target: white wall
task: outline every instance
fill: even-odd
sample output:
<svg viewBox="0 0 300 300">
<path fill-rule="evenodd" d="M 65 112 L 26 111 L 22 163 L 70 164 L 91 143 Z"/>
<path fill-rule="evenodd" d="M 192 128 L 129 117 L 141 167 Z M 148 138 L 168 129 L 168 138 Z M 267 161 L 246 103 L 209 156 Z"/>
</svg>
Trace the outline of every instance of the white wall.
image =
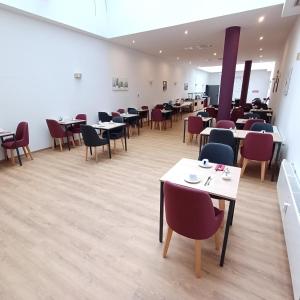
<svg viewBox="0 0 300 300">
<path fill-rule="evenodd" d="M 280 78 L 278 92 L 271 95 L 271 106 L 273 107 L 275 114 L 275 124 L 278 126 L 279 130 L 285 141 L 283 149 L 283 154 L 290 162 L 294 163 L 297 171 L 298 177 L 300 177 L 300 157 L 299 153 L 300 149 L 299 131 L 300 93 L 300 86 L 299 82 L 300 74 L 300 60 L 297 60 L 297 54 L 300 53 L 300 17 L 298 17 L 293 29 L 289 35 L 286 43 L 279 70 L 280 70 Z M 285 80 L 291 69 L 292 69 L 292 75 L 290 81 L 289 89 L 287 95 L 284 94 L 284 90 Z"/>
<path fill-rule="evenodd" d="M 153 105 L 162 101 L 187 96 L 187 92 L 199 91 L 202 86 L 206 84 L 207 73 L 192 68 L 188 65 L 170 65 L 154 57 L 73 31 L 58 26 L 6 11 L 0 9 L 0 31 L 1 41 L 0 70 L 0 127 L 9 130 L 14 130 L 19 121 L 28 120 L 30 127 L 30 145 L 33 151 L 50 146 L 50 140 L 45 118 L 57 118 L 62 115 L 72 117 L 78 113 L 87 113 L 89 122 L 96 122 L 98 111 L 111 111 L 130 106 Z M 129 81 L 129 91 L 112 91 L 111 84 L 112 76 L 127 77 Z M 73 78 L 73 72 L 82 72 L 83 76 L 80 81 Z M 162 80 L 168 80 L 168 91 L 162 92 Z M 189 91 L 184 91 L 183 86 L 184 82 L 189 82 Z M 154 84 L 149 84 L 150 79 Z"/>
<path fill-rule="evenodd" d="M 250 102 L 255 98 L 266 98 L 268 94 L 268 90 L 270 86 L 270 80 L 271 72 L 264 70 L 252 70 L 249 84 L 247 101 Z M 233 98 L 240 98 L 242 84 L 243 78 L 243 72 L 238 71 L 235 75 L 234 87 L 233 94 Z M 220 85 L 221 77 L 221 73 L 209 73 L 208 78 L 208 84 L 215 85 Z"/>
</svg>

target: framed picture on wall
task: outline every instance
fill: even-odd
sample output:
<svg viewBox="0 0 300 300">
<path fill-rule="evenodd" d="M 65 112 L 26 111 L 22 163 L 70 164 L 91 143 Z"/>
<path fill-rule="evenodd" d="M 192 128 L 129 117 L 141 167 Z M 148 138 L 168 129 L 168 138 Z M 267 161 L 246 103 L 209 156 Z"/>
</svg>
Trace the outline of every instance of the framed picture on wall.
<svg viewBox="0 0 300 300">
<path fill-rule="evenodd" d="M 163 81 L 163 91 L 166 91 L 167 89 L 167 81 Z"/>
<path fill-rule="evenodd" d="M 188 90 L 188 83 L 186 83 L 188 82 L 184 83 L 184 90 Z"/>
<path fill-rule="evenodd" d="M 115 91 L 128 91 L 128 79 L 124 78 L 114 77 L 112 79 L 112 90 Z"/>
</svg>

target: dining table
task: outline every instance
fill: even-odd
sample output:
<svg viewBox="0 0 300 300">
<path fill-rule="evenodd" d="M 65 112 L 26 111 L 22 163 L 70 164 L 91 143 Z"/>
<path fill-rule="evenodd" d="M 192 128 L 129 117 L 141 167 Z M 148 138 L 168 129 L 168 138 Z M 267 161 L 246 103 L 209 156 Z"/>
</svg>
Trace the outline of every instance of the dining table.
<svg viewBox="0 0 300 300">
<path fill-rule="evenodd" d="M 241 169 L 239 167 L 229 166 L 225 166 L 226 171 L 231 175 L 224 178 L 224 171 L 216 171 L 216 164 L 211 163 L 206 167 L 202 167 L 200 161 L 186 158 L 182 158 L 165 173 L 160 179 L 160 190 L 159 223 L 159 242 L 163 242 L 164 209 L 164 183 L 168 181 L 172 183 L 198 190 L 206 191 L 214 199 L 225 200 L 229 202 L 229 206 L 223 240 L 222 250 L 220 260 L 220 267 L 224 264 L 227 245 L 230 227 L 233 223 L 234 212 L 236 203 L 241 173 Z M 200 178 L 200 182 L 194 183 L 189 183 L 184 179 L 190 174 L 195 174 Z"/>
<path fill-rule="evenodd" d="M 199 115 L 198 117 L 202 118 L 202 120 L 205 125 L 205 127 L 210 126 L 212 121 L 212 117 L 202 117 Z M 186 127 L 188 121 L 188 117 L 186 117 L 185 119 L 184 117 L 183 130 L 183 143 L 185 143 L 186 133 L 186 129 L 187 125 Z"/>
<path fill-rule="evenodd" d="M 16 141 L 16 137 L 14 132 L 11 132 L 0 128 L 0 136 L 1 142 L 2 144 L 5 140 L 5 138 L 11 138 L 15 141 Z M 18 146 L 16 149 L 17 156 L 18 158 L 19 165 L 22 166 L 22 162 Z"/>
<path fill-rule="evenodd" d="M 140 119 L 139 118 L 139 114 L 122 113 L 120 115 L 124 120 L 125 123 L 129 126 L 130 121 L 134 120 L 136 118 Z M 137 122 L 138 135 L 139 135 L 140 131 L 140 126 L 138 124 L 140 122 Z M 130 138 L 129 131 L 129 130 L 127 131 L 128 139 Z"/>
</svg>

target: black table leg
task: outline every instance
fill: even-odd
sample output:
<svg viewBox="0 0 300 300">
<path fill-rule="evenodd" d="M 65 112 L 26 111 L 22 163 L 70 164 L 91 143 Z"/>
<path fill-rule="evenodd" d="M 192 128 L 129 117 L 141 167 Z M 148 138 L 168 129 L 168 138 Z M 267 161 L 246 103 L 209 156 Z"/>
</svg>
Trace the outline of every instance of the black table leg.
<svg viewBox="0 0 300 300">
<path fill-rule="evenodd" d="M 107 130 L 107 138 L 109 147 L 108 151 L 109 149 L 109 157 L 111 160 L 111 155 L 110 140 L 110 130 Z"/>
<path fill-rule="evenodd" d="M 231 219 L 230 224 L 232 227 L 234 214 L 235 206 L 235 201 L 231 201 L 233 202 L 233 208 L 232 215 Z"/>
<path fill-rule="evenodd" d="M 17 146 L 16 151 L 19 163 L 20 166 L 22 166 L 22 163 L 20 155 L 19 149 Z M 16 137 L 14 133 L 13 138 L 14 142 L 16 142 Z"/>
<path fill-rule="evenodd" d="M 281 147 L 281 143 L 277 143 L 277 150 L 275 159 L 274 166 L 272 172 L 271 182 L 272 181 L 276 180 L 275 179 L 275 174 L 278 169 L 279 166 L 278 165 L 280 151 Z"/>
<path fill-rule="evenodd" d="M 90 153 L 92 157 L 92 147 L 90 147 Z"/>
<path fill-rule="evenodd" d="M 126 125 L 124 125 L 124 133 L 125 147 L 125 151 L 127 151 L 127 145 L 126 132 Z"/>
<path fill-rule="evenodd" d="M 230 222 L 231 224 L 232 222 L 234 207 L 234 201 L 230 201 L 229 207 L 226 224 L 224 235 L 222 250 L 220 262 L 220 264 L 221 268 L 224 264 L 226 250 L 228 238 L 229 230 L 230 226 Z"/>
<path fill-rule="evenodd" d="M 185 143 L 186 127 L 186 120 L 184 120 L 184 124 L 183 137 L 183 143 Z"/>
<path fill-rule="evenodd" d="M 164 209 L 164 182 L 160 182 L 160 212 L 159 229 L 159 240 L 162 244 L 163 238 L 163 227 Z"/>
</svg>

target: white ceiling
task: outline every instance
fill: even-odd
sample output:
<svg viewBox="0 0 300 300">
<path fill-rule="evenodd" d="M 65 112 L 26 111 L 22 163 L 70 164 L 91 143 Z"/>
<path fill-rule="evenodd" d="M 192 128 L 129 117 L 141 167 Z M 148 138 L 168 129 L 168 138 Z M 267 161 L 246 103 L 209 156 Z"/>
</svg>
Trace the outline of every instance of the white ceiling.
<svg viewBox="0 0 300 300">
<path fill-rule="evenodd" d="M 190 63 L 194 66 L 211 66 L 220 65 L 223 51 L 225 32 L 226 28 L 232 26 L 241 26 L 240 43 L 238 57 L 238 62 L 241 63 L 249 59 L 254 62 L 265 61 L 273 61 L 278 59 L 287 36 L 293 24 L 295 17 L 281 17 L 283 5 L 276 5 L 268 7 L 230 15 L 170 27 L 109 39 L 111 41 L 143 52 L 149 54 L 161 57 L 166 60 L 173 61 L 180 64 L 186 64 Z M 266 17 L 262 23 L 257 23 L 260 16 Z M 212 45 L 209 48 L 199 49 L 200 45 Z M 261 42 L 259 39 L 260 35 L 265 37 Z M 188 47 L 193 47 L 193 50 L 184 50 Z M 188 30 L 188 35 L 184 34 L 184 30 Z M 263 47 L 263 51 L 258 50 Z M 161 55 L 158 50 L 162 50 Z M 212 53 L 217 53 L 216 57 Z M 263 54 L 262 58 L 258 57 Z M 134 39 L 135 43 L 131 43 Z"/>
</svg>

